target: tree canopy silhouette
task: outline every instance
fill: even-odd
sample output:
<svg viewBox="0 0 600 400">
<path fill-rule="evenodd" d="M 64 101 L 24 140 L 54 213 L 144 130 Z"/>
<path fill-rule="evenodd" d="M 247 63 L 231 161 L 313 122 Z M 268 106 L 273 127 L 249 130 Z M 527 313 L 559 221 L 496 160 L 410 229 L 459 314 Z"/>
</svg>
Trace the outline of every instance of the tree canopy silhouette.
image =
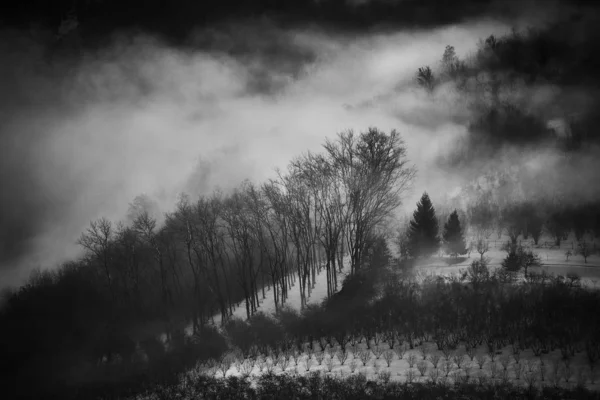
<svg viewBox="0 0 600 400">
<path fill-rule="evenodd" d="M 413 219 L 411 220 L 408 234 L 409 242 L 409 252 L 412 258 L 422 256 L 426 257 L 431 255 L 439 249 L 439 239 L 438 235 L 439 227 L 436 215 L 435 210 L 427 193 L 425 192 L 417 204 L 417 208 L 413 215 Z"/>
<path fill-rule="evenodd" d="M 461 225 L 459 220 L 457 211 L 455 210 L 449 217 L 447 221 L 444 226 L 443 239 L 445 243 L 446 247 L 446 251 L 451 255 L 456 256 L 464 254 L 467 252 L 465 240 Z"/>
</svg>

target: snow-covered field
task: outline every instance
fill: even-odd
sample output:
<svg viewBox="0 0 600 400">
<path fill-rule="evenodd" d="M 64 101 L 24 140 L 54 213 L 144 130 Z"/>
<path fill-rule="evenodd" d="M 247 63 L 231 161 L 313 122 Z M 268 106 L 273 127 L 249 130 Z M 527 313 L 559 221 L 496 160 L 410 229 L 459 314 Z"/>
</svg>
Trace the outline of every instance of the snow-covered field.
<svg viewBox="0 0 600 400">
<path fill-rule="evenodd" d="M 507 381 L 516 384 L 529 385 L 532 381 L 536 385 L 558 385 L 562 387 L 568 387 L 581 384 L 591 390 L 600 390 L 598 370 L 593 375 L 587 364 L 584 353 L 579 353 L 567 363 L 563 362 L 559 350 L 537 357 L 528 349 L 515 355 L 511 346 L 507 346 L 493 356 L 493 361 L 485 346 L 481 346 L 469 356 L 463 346 L 446 355 L 439 351 L 434 343 L 425 343 L 408 351 L 406 343 L 402 346 L 396 345 L 392 351 L 387 344 L 380 342 L 377 347 L 373 342 L 369 351 L 364 341 L 348 351 L 345 359 L 339 347 L 327 348 L 322 357 L 320 351 L 303 353 L 287 358 L 267 356 L 256 359 L 239 360 L 229 359 L 223 365 L 229 365 L 225 372 L 225 376 L 233 375 L 255 377 L 270 371 L 277 374 L 284 373 L 295 375 L 304 375 L 311 372 L 317 372 L 342 377 L 363 372 L 368 379 L 384 379 L 388 376 L 391 381 L 407 382 L 426 382 L 430 381 L 449 382 L 469 380 L 476 382 L 483 380 Z M 214 366 L 205 371 L 217 377 L 223 377 L 223 368 Z"/>
<path fill-rule="evenodd" d="M 326 269 L 324 268 L 316 275 L 315 284 L 310 291 L 310 296 L 307 289 L 307 303 L 319 303 L 326 298 L 327 292 Z M 265 290 L 266 299 L 262 299 L 262 291 L 259 295 L 259 303 L 258 312 L 262 312 L 267 314 L 275 312 L 275 304 L 271 290 Z M 287 299 L 285 305 L 300 311 L 300 286 L 296 278 L 296 282 L 289 290 Z M 350 257 L 344 257 L 344 267 L 341 273 L 338 270 L 338 290 L 341 289 L 343 280 L 350 271 Z M 245 302 L 242 301 L 234 310 L 233 316 L 242 319 L 246 319 L 246 315 Z M 216 324 L 220 327 L 221 319 L 220 314 L 214 318 Z"/>
<path fill-rule="evenodd" d="M 565 276 L 569 273 L 575 273 L 581 277 L 581 281 L 585 286 L 600 288 L 600 256 L 596 254 L 591 255 L 585 264 L 582 256 L 576 255 L 570 256 L 567 262 L 565 255 L 566 250 L 571 249 L 574 253 L 574 246 L 565 245 L 560 249 L 532 248 L 540 256 L 544 264 L 542 268 L 531 268 L 535 272 L 542 270 L 550 274 L 561 275 Z M 454 261 L 450 256 L 435 257 L 416 266 L 416 272 L 421 275 L 442 275 L 446 276 L 459 275 L 461 271 L 466 269 L 470 266 L 471 262 L 480 258 L 478 253 L 472 252 L 469 257 L 461 257 L 462 261 L 451 265 Z M 308 299 L 308 303 L 318 303 L 325 299 L 327 291 L 326 272 L 324 268 L 316 277 L 316 282 Z M 490 242 L 490 249 L 484 256 L 490 260 L 489 269 L 499 268 L 506 255 L 500 248 L 502 243 L 507 241 L 503 240 Z M 266 298 L 262 299 L 262 291 L 259 297 L 259 312 L 274 313 L 275 307 L 272 292 L 266 290 Z M 300 292 L 298 282 L 289 289 L 289 297 L 284 305 L 300 310 Z M 344 259 L 344 270 L 338 274 L 338 290 L 341 289 L 343 280 L 349 272 L 350 259 L 348 255 Z M 242 319 L 246 319 L 245 303 L 243 301 L 234 308 L 233 316 Z M 214 320 L 214 326 L 221 326 L 221 314 L 214 314 Z M 185 327 L 188 334 L 192 335 L 192 326 Z M 162 330 L 162 323 L 158 323 L 155 329 L 159 331 Z M 166 334 L 159 335 L 166 344 Z M 393 242 L 389 242 L 390 248 L 394 253 Z"/>
<path fill-rule="evenodd" d="M 323 268 L 316 276 L 315 280 L 315 284 L 310 291 L 309 296 L 307 288 L 307 304 L 319 303 L 326 298 L 327 292 L 326 269 Z M 265 289 L 265 299 L 262 298 L 262 290 L 259 294 L 259 303 L 258 312 L 262 312 L 267 314 L 271 314 L 275 312 L 275 304 L 271 290 Z M 284 305 L 300 311 L 300 288 L 296 276 L 296 281 L 294 285 L 288 289 L 288 297 Z M 338 290 L 342 288 L 342 283 L 344 279 L 350 271 L 350 257 L 344 257 L 344 266 L 341 273 L 338 270 Z M 243 301 L 234 306 L 233 317 L 246 320 L 246 313 L 245 302 Z M 222 322 L 220 313 L 215 315 L 210 321 L 211 325 L 214 319 L 214 325 L 220 327 Z M 185 328 L 188 335 L 193 333 L 192 324 Z M 166 341 L 166 336 L 164 333 L 161 337 L 164 343 Z"/>
<path fill-rule="evenodd" d="M 592 287 L 600 287 L 600 258 L 597 254 L 591 255 L 585 264 L 582 256 L 577 255 L 569 257 L 568 262 L 565 255 L 566 249 L 558 249 L 532 248 L 533 252 L 539 255 L 543 264 L 541 268 L 531 268 L 531 272 L 539 272 L 543 271 L 549 274 L 565 276 L 570 273 L 576 273 L 581 279 L 582 283 Z M 469 257 L 461 257 L 459 263 L 448 265 L 454 262 L 451 257 L 434 258 L 417 266 L 417 270 L 427 275 L 432 274 L 449 276 L 455 274 L 459 274 L 461 270 L 465 270 L 470 266 L 471 262 L 480 258 L 479 253 L 471 253 Z M 502 261 L 506 256 L 507 253 L 497 248 L 492 248 L 483 256 L 489 260 L 489 266 L 492 270 L 501 266 Z"/>
<path fill-rule="evenodd" d="M 563 275 L 570 273 L 575 273 L 580 276 L 583 283 L 593 287 L 600 287 L 600 256 L 596 254 L 589 256 L 586 264 L 582 257 L 577 255 L 571 256 L 566 261 L 565 252 L 572 247 L 563 245 L 561 249 L 534 248 L 533 251 L 540 256 L 544 265 L 540 268 L 531 268 L 535 272 L 542 270 L 550 274 Z M 451 257 L 446 256 L 433 259 L 417 266 L 417 272 L 448 276 L 454 274 L 458 274 L 470 266 L 471 262 L 480 258 L 479 253 L 473 252 L 460 263 L 448 265 L 448 263 L 453 261 Z M 326 271 L 324 268 L 316 277 L 316 283 L 307 299 L 308 303 L 318 303 L 325 299 L 327 291 Z M 490 242 L 490 249 L 484 256 L 489 259 L 489 269 L 499 268 L 507 253 L 499 248 L 507 240 Z M 275 313 L 275 305 L 271 290 L 265 291 L 266 299 L 262 299 L 262 292 L 259 296 L 259 312 Z M 300 311 L 300 290 L 297 281 L 289 291 L 289 296 L 285 304 Z M 348 255 L 344 259 L 344 270 L 338 274 L 338 290 L 341 289 L 342 282 L 349 272 L 350 259 Z M 245 303 L 243 301 L 234 308 L 233 316 L 242 319 L 246 319 Z M 221 323 L 221 315 L 217 313 L 214 317 L 214 324 L 219 327 Z M 191 334 L 191 325 L 189 329 Z"/>
<path fill-rule="evenodd" d="M 372 342 L 369 350 L 364 341 L 353 347 L 348 345 L 346 357 L 337 345 L 322 352 L 318 351 L 319 345 L 315 343 L 314 350 L 295 355 L 261 356 L 255 359 L 239 359 L 232 355 L 209 368 L 201 367 L 202 371 L 220 377 L 233 375 L 255 377 L 268 372 L 300 375 L 315 372 L 341 377 L 364 372 L 368 379 L 388 379 L 403 382 L 452 381 L 469 379 L 476 382 L 483 380 L 508 381 L 526 386 L 531 384 L 568 387 L 581 384 L 592 390 L 600 390 L 600 375 L 597 371 L 591 372 L 584 352 L 579 352 L 568 362 L 563 361 L 559 350 L 537 357 L 528 349 L 515 354 L 511 345 L 491 356 L 484 344 L 469 355 L 463 345 L 446 357 L 434 343 L 425 343 L 410 350 L 407 344 L 397 345 L 392 349 L 381 340 L 378 345 Z M 549 273 L 564 274 L 574 272 L 591 285 L 596 285 L 600 278 L 600 258 L 596 255 L 589 257 L 586 265 L 575 256 L 565 261 L 564 249 L 535 249 L 546 265 L 542 269 Z M 423 273 L 448 275 L 458 273 L 468 267 L 472 261 L 479 258 L 479 254 L 472 254 L 470 258 L 451 266 L 446 263 L 450 258 L 435 259 L 418 267 Z M 317 277 L 309 302 L 318 302 L 326 298 L 326 276 L 323 270 Z M 506 252 L 492 248 L 485 256 L 490 258 L 490 268 L 498 268 Z M 295 285 L 286 304 L 297 309 L 301 308 L 299 286 Z M 272 297 L 267 295 L 258 311 L 274 312 L 275 308 Z M 243 303 L 233 312 L 236 317 L 245 318 L 245 308 Z M 347 267 L 339 277 L 340 283 L 348 272 Z"/>
</svg>

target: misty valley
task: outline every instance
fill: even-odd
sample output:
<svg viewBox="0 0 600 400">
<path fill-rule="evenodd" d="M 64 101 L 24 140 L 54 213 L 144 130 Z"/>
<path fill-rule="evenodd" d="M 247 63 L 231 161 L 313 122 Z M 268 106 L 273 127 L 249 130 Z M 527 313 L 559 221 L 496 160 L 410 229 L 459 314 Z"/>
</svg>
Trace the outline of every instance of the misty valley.
<svg viewBox="0 0 600 400">
<path fill-rule="evenodd" d="M 600 399 L 600 54 L 597 6 L 579 1 L 523 2 L 461 0 L 456 2 L 359 0 L 175 2 L 129 0 L 67 1 L 54 5 L 25 0 L 0 19 L 0 79 L 3 95 L 0 105 L 0 201 L 0 398 L 10 399 Z"/>
</svg>

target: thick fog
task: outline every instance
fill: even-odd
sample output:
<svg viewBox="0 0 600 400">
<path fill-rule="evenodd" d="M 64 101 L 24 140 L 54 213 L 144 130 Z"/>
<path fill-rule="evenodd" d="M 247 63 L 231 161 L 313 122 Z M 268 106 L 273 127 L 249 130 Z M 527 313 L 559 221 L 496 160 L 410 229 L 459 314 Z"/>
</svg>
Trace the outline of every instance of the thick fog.
<svg viewBox="0 0 600 400">
<path fill-rule="evenodd" d="M 413 85 L 416 69 L 426 64 L 436 68 L 447 45 L 454 45 L 460 58 L 474 50 L 479 39 L 509 32 L 512 26 L 488 19 L 434 29 L 346 35 L 314 29 L 282 30 L 264 22 L 244 25 L 222 26 L 196 32 L 191 40 L 204 50 L 171 48 L 152 36 L 116 35 L 109 47 L 86 53 L 77 61 L 53 57 L 33 32 L 3 32 L 1 40 L 0 84 L 3 88 L 0 115 L 2 169 L 0 173 L 0 281 L 4 284 L 20 283 L 34 267 L 50 267 L 80 253 L 75 241 L 91 220 L 103 216 L 115 221 L 123 218 L 133 197 L 144 192 L 157 200 L 163 211 L 171 210 L 180 191 L 195 195 L 210 193 L 216 186 L 226 190 L 247 178 L 258 183 L 274 176 L 274 167 L 284 169 L 289 160 L 305 151 L 319 151 L 325 139 L 349 128 L 359 132 L 373 125 L 386 131 L 397 129 L 406 141 L 409 159 L 418 168 L 418 176 L 404 204 L 410 211 L 424 190 L 429 192 L 434 202 L 471 178 L 439 163 L 439 159 L 467 134 L 465 123 L 453 116 L 469 113 L 448 88 L 433 100 Z"/>
</svg>

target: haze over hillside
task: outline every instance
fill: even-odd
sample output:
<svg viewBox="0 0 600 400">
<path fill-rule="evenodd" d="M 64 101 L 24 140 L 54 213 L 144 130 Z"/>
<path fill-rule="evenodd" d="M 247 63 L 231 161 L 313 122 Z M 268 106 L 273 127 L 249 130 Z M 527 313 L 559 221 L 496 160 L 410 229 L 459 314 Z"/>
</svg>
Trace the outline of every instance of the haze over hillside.
<svg viewBox="0 0 600 400">
<path fill-rule="evenodd" d="M 436 201 L 476 177 L 482 166 L 512 165 L 523 151 L 541 153 L 534 168 L 552 170 L 553 151 L 500 145 L 495 155 L 454 163 L 456 144 L 468 137 L 467 126 L 472 110 L 459 103 L 450 85 L 441 88 L 433 100 L 414 86 L 415 71 L 423 64 L 438 68 L 445 45 L 453 45 L 460 59 L 469 56 L 482 38 L 553 21 L 562 9 L 557 5 L 511 18 L 493 18 L 499 3 L 494 3 L 488 11 L 481 10 L 445 25 L 386 25 L 380 29 L 337 28 L 334 23 L 306 24 L 301 19 L 288 28 L 267 18 L 208 23 L 197 27 L 187 37 L 186 46 L 174 46 L 152 33 L 118 33 L 102 46 L 73 53 L 81 39 L 88 39 L 97 28 L 81 8 L 81 21 L 69 19 L 65 8 L 60 28 L 53 24 L 8 27 L 2 33 L 2 115 L 3 159 L 0 225 L 0 267 L 3 283 L 21 283 L 33 267 L 51 267 L 80 253 L 75 241 L 89 221 L 103 215 L 115 221 L 125 216 L 130 200 L 144 192 L 157 200 L 163 212 L 173 208 L 178 193 L 205 194 L 218 186 L 226 190 L 247 178 L 259 183 L 274 175 L 273 168 L 284 168 L 289 160 L 300 152 L 319 149 L 323 139 L 346 129 L 362 130 L 373 124 L 384 130 L 397 129 L 406 141 L 408 154 L 419 170 L 412 195 L 406 198 L 407 212 L 426 188 Z M 595 94 L 575 87 L 542 84 L 513 89 L 532 109 L 544 109 L 551 100 L 559 111 L 544 117 L 553 121 L 565 111 L 564 105 L 584 107 Z M 573 171 L 594 171 L 594 152 L 573 167 Z M 596 176 L 584 176 L 580 181 L 588 182 Z"/>
</svg>

